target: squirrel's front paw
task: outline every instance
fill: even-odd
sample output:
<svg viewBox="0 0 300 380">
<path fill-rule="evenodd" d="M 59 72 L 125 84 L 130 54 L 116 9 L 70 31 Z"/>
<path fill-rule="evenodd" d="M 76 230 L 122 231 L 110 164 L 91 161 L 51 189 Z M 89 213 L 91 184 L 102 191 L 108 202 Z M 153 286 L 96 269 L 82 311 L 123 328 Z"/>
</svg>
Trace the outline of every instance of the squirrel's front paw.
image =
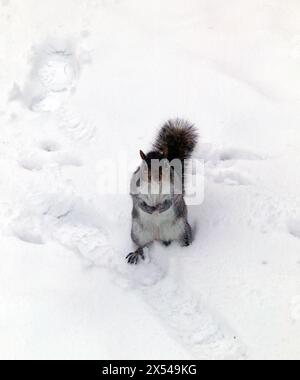
<svg viewBox="0 0 300 380">
<path fill-rule="evenodd" d="M 126 260 L 128 261 L 128 264 L 137 265 L 140 259 L 145 260 L 145 257 L 143 251 L 139 250 L 138 251 L 130 253 L 130 254 L 126 256 Z"/>
</svg>

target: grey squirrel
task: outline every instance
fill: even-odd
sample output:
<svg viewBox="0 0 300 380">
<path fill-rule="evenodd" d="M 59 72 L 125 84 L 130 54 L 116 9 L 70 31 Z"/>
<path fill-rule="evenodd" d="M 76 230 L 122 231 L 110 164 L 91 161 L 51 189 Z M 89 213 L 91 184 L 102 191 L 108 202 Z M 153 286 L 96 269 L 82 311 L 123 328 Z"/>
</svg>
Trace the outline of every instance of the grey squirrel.
<svg viewBox="0 0 300 380">
<path fill-rule="evenodd" d="M 133 203 L 131 237 L 137 247 L 136 251 L 129 254 L 126 258 L 129 264 L 137 264 L 140 259 L 145 259 L 143 249 L 155 241 L 159 241 L 168 247 L 174 240 L 184 247 L 189 246 L 192 242 L 192 230 L 187 218 L 187 207 L 184 199 L 185 191 L 185 170 L 186 160 L 190 158 L 197 143 L 198 135 L 196 128 L 187 121 L 176 119 L 167 122 L 161 129 L 153 145 L 152 150 L 147 154 L 140 150 L 142 163 L 133 175 L 131 182 L 131 195 Z"/>
</svg>

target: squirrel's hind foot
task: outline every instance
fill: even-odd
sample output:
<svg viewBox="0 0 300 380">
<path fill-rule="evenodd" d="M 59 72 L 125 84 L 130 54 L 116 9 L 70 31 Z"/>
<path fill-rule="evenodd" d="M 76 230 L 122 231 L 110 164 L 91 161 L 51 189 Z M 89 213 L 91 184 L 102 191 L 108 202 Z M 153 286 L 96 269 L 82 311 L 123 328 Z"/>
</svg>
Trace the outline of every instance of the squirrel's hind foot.
<svg viewBox="0 0 300 380">
<path fill-rule="evenodd" d="M 189 224 L 187 223 L 186 222 L 185 230 L 184 234 L 180 240 L 180 245 L 183 247 L 188 247 L 192 244 L 193 240 L 193 235 L 192 230 Z"/>
</svg>

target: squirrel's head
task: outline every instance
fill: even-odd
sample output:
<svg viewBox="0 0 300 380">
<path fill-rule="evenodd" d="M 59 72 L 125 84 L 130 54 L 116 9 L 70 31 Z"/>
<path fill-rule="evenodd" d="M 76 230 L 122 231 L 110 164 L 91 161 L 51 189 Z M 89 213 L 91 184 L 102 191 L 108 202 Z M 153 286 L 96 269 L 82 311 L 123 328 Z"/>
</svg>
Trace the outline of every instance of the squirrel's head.
<svg viewBox="0 0 300 380">
<path fill-rule="evenodd" d="M 169 161 L 162 152 L 152 151 L 147 154 L 140 150 L 140 156 L 142 159 L 142 163 L 138 169 L 134 174 L 134 178 L 132 182 L 134 187 L 133 193 L 137 192 L 139 194 L 150 197 L 150 201 L 149 205 L 153 203 L 153 196 L 158 195 L 160 202 L 165 196 L 169 197 L 175 194 L 182 194 L 182 179 L 178 173 L 180 173 L 182 169 L 182 164 L 180 160 L 174 160 L 170 163 Z"/>
<path fill-rule="evenodd" d="M 140 155 L 143 161 L 140 170 L 141 178 L 141 182 L 145 184 L 152 184 L 157 185 L 161 187 L 163 182 L 171 183 L 171 169 L 169 161 L 167 160 L 165 156 L 162 152 L 152 151 L 147 154 L 140 150 Z"/>
<path fill-rule="evenodd" d="M 166 148 L 162 151 L 152 151 L 147 154 L 145 154 L 141 149 L 140 152 L 140 156 L 142 159 L 142 160 L 147 162 L 149 166 L 150 164 L 151 166 L 151 160 L 159 160 L 168 159 L 168 148 Z"/>
</svg>

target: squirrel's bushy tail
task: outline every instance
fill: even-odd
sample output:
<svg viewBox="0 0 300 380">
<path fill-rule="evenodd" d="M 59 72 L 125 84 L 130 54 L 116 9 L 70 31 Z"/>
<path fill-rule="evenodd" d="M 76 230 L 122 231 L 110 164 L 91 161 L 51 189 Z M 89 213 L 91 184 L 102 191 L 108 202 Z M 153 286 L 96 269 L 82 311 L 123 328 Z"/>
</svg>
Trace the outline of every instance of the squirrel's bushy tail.
<svg viewBox="0 0 300 380">
<path fill-rule="evenodd" d="M 198 140 L 198 134 L 196 129 L 193 125 L 188 122 L 184 120 L 178 119 L 169 120 L 161 129 L 153 146 L 153 149 L 160 152 L 170 161 L 175 159 L 179 159 L 183 161 L 190 158 L 194 150 Z"/>
</svg>

